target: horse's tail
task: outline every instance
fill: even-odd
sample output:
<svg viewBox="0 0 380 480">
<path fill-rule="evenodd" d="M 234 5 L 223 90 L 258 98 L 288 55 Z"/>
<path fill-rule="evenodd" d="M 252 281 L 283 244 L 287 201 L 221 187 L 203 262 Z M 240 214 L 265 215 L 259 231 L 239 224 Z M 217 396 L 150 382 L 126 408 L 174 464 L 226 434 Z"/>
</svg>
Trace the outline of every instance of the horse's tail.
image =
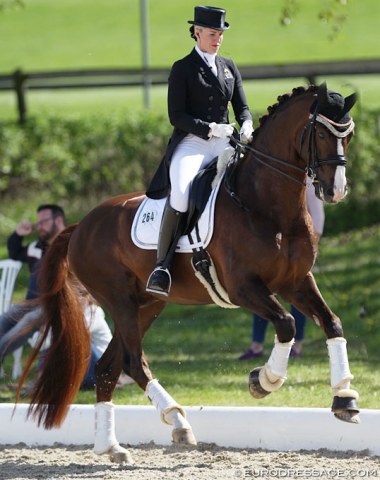
<svg viewBox="0 0 380 480">
<path fill-rule="evenodd" d="M 69 405 L 73 403 L 87 369 L 90 353 L 90 339 L 89 332 L 84 319 L 83 308 L 80 302 L 78 289 L 70 275 L 67 256 L 70 239 L 76 225 L 67 228 L 58 235 L 45 254 L 41 266 L 40 281 L 42 309 L 46 326 L 43 337 L 28 362 L 20 382 L 18 397 L 20 393 L 21 386 L 40 348 L 49 331 L 51 336 L 51 343 L 43 362 L 41 371 L 32 390 L 30 406 L 28 413 L 37 419 L 38 425 L 42 424 L 47 429 L 60 426 L 68 412 Z"/>
</svg>

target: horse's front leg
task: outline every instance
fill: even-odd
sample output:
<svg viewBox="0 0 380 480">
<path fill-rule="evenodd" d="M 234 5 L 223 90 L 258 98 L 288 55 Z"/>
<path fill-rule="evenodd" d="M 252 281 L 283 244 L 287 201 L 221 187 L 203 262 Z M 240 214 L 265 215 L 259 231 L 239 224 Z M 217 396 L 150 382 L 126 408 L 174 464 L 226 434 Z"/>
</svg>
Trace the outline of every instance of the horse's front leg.
<svg viewBox="0 0 380 480">
<path fill-rule="evenodd" d="M 295 295 L 288 300 L 307 316 L 315 321 L 323 330 L 327 338 L 327 344 L 330 366 L 331 385 L 333 397 L 332 410 L 337 418 L 344 421 L 352 423 L 359 423 L 359 409 L 356 402 L 360 396 L 356 390 L 352 389 L 350 383 L 353 377 L 350 371 L 347 351 L 346 340 L 344 337 L 342 325 L 340 320 L 329 308 L 321 295 L 313 276 L 310 272 Z"/>
<path fill-rule="evenodd" d="M 267 363 L 262 367 L 257 367 L 250 372 L 249 381 L 249 391 L 254 398 L 262 398 L 273 392 L 278 390 L 282 386 L 286 379 L 289 357 L 291 348 L 294 342 L 294 338 L 288 342 L 280 342 L 277 335 L 276 335 L 273 349 Z"/>
<path fill-rule="evenodd" d="M 239 287 L 238 296 L 232 301 L 258 314 L 267 320 L 272 322 L 276 330 L 275 343 L 270 356 L 267 362 L 264 366 L 255 368 L 250 372 L 249 381 L 249 391 L 254 398 L 262 398 L 277 390 L 282 386 L 286 379 L 290 351 L 294 342 L 295 330 L 295 322 L 293 316 L 285 310 L 272 293 L 263 285 L 261 281 L 257 280 L 254 284 L 250 283 L 248 287 Z M 254 299 L 250 293 L 252 291 L 256 293 Z"/>
</svg>

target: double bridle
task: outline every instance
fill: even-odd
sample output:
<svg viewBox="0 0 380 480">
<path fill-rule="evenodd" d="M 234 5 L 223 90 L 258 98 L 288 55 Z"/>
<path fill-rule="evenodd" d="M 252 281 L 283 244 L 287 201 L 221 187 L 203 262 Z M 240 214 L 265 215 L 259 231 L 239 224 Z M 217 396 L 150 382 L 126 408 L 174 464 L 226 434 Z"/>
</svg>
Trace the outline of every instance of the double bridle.
<svg viewBox="0 0 380 480">
<path fill-rule="evenodd" d="M 292 164 L 287 161 L 263 152 L 232 137 L 231 140 L 236 146 L 238 152 L 237 159 L 243 151 L 249 151 L 255 154 L 255 160 L 282 175 L 306 187 L 305 182 L 285 172 L 279 168 L 267 162 L 268 160 L 278 165 L 282 165 L 295 171 L 303 174 L 307 173 L 315 184 L 317 169 L 322 166 L 327 164 L 339 166 L 345 166 L 347 162 L 344 155 L 336 154 L 330 154 L 324 159 L 319 159 L 318 154 L 316 140 L 316 125 L 318 121 L 327 128 L 337 138 L 346 138 L 354 129 L 355 125 L 352 119 L 346 124 L 338 124 L 318 113 L 317 108 L 309 117 L 309 121 L 302 130 L 299 143 L 298 155 L 301 157 L 301 152 L 304 142 L 305 136 L 308 136 L 308 163 L 306 168 L 302 168 Z"/>
<path fill-rule="evenodd" d="M 345 124 L 338 124 L 329 119 L 321 114 L 318 115 L 317 108 L 314 113 L 309 116 L 310 121 L 304 128 L 301 135 L 299 156 L 302 146 L 303 140 L 303 136 L 306 130 L 309 130 L 308 153 L 308 159 L 307 174 L 315 183 L 317 169 L 324 165 L 346 166 L 347 162 L 344 154 L 330 154 L 324 159 L 320 159 L 318 156 L 316 141 L 316 122 L 319 122 L 323 125 L 337 138 L 346 138 L 354 129 L 355 125 L 352 119 Z"/>
</svg>

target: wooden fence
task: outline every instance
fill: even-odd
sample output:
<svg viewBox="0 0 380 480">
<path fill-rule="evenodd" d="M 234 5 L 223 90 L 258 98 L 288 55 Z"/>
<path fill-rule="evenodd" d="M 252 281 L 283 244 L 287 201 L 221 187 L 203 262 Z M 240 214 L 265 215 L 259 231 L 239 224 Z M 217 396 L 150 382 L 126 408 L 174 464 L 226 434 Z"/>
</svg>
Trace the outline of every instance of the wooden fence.
<svg viewBox="0 0 380 480">
<path fill-rule="evenodd" d="M 0 74 L 0 91 L 14 90 L 16 94 L 19 119 L 20 123 L 25 122 L 27 113 L 26 102 L 25 98 L 28 90 L 76 89 L 87 88 L 122 87 L 138 86 L 163 85 L 167 83 L 169 68 L 153 68 L 149 69 L 102 69 L 41 72 L 25 72 L 18 70 L 10 74 Z M 317 83 L 317 77 L 355 75 L 380 74 L 380 59 L 370 59 L 366 60 L 315 62 L 287 64 L 239 66 L 243 80 L 298 78 L 304 78 L 310 83 Z"/>
</svg>

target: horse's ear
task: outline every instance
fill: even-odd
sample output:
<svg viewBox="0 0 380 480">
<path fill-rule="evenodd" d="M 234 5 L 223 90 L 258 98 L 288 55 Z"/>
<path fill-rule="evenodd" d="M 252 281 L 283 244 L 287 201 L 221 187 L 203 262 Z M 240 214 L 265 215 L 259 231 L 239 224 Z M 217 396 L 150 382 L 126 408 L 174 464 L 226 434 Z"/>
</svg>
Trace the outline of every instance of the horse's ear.
<svg viewBox="0 0 380 480">
<path fill-rule="evenodd" d="M 320 103 L 327 99 L 327 86 L 326 82 L 323 82 L 323 83 L 319 85 L 317 93 L 319 103 Z"/>
<path fill-rule="evenodd" d="M 345 102 L 344 107 L 345 112 L 349 112 L 357 101 L 357 94 L 356 92 L 345 98 Z"/>
</svg>

